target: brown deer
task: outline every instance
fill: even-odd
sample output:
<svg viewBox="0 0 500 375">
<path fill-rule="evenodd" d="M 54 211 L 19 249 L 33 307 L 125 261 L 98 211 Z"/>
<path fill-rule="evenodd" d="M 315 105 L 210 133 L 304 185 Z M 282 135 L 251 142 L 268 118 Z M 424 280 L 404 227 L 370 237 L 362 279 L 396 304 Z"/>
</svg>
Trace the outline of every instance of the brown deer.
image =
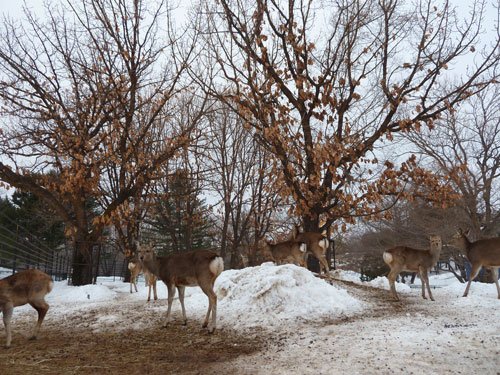
<svg viewBox="0 0 500 375">
<path fill-rule="evenodd" d="M 153 288 L 154 300 L 158 300 L 156 285 L 157 279 L 155 275 L 151 273 L 144 269 L 141 262 L 137 259 L 132 259 L 128 264 L 128 268 L 131 274 L 130 279 L 130 293 L 133 293 L 132 287 L 134 287 L 136 292 L 138 292 L 136 281 L 137 281 L 137 278 L 141 272 L 144 274 L 146 285 L 148 288 L 148 296 L 147 301 L 150 302 L 151 296 L 151 291 Z"/>
<path fill-rule="evenodd" d="M 305 258 L 307 247 L 305 243 L 298 242 L 294 240 L 288 240 L 280 243 L 272 244 L 266 241 L 262 249 L 262 252 L 264 256 L 269 258 L 277 264 L 292 263 L 301 266 L 305 267 L 306 265 Z"/>
<path fill-rule="evenodd" d="M 3 314 L 3 319 L 6 331 L 6 348 L 10 347 L 12 335 L 11 321 L 14 307 L 21 306 L 29 303 L 38 313 L 38 320 L 30 339 L 36 339 L 40 328 L 49 307 L 43 298 L 53 289 L 53 282 L 50 276 L 43 272 L 35 269 L 27 269 L 0 280 L 0 310 Z"/>
<path fill-rule="evenodd" d="M 431 301 L 434 301 L 429 284 L 428 273 L 431 268 L 436 265 L 439 258 L 442 247 L 441 237 L 436 235 L 430 235 L 430 249 L 425 250 L 412 248 L 404 246 L 398 246 L 388 250 L 383 253 L 383 260 L 391 269 L 388 276 L 391 292 L 395 299 L 399 300 L 395 287 L 395 281 L 400 272 L 404 271 L 413 272 L 419 272 L 422 284 L 422 297 L 426 300 L 425 289 L 426 286 Z"/>
<path fill-rule="evenodd" d="M 311 232 L 306 232 L 300 233 L 298 227 L 296 226 L 292 237 L 295 241 L 306 244 L 307 253 L 312 255 L 318 259 L 320 266 L 320 275 L 323 271 L 326 275 L 330 271 L 328 262 L 326 258 L 326 251 L 329 245 L 329 242 L 325 235 L 321 233 Z"/>
<path fill-rule="evenodd" d="M 460 228 L 455 235 L 454 235 L 450 244 L 464 251 L 468 259 L 472 266 L 469 278 L 463 297 L 467 297 L 471 284 L 472 280 L 476 278 L 482 267 L 491 269 L 494 281 L 497 289 L 498 299 L 500 299 L 500 288 L 498 278 L 498 270 L 500 266 L 500 238 L 481 239 L 474 242 L 469 241 L 466 235 Z"/>
<path fill-rule="evenodd" d="M 180 253 L 176 253 L 165 256 L 156 256 L 152 246 L 139 246 L 139 258 L 145 268 L 164 282 L 167 287 L 168 295 L 168 306 L 166 318 L 163 327 L 167 327 L 170 320 L 171 307 L 175 293 L 175 288 L 177 288 L 181 305 L 183 318 L 183 324 L 186 325 L 187 321 L 184 303 L 184 292 L 186 286 L 199 286 L 208 298 L 209 304 L 203 327 L 208 327 L 209 333 L 214 333 L 216 326 L 217 297 L 213 289 L 216 278 L 221 274 L 224 268 L 223 259 L 214 252 L 209 250 L 198 250 Z"/>
</svg>

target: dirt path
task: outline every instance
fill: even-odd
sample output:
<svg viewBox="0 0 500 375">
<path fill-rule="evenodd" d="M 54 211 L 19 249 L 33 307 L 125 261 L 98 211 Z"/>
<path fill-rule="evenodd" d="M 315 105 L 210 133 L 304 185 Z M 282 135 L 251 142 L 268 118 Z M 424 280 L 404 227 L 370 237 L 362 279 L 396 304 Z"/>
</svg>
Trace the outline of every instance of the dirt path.
<svg viewBox="0 0 500 375">
<path fill-rule="evenodd" d="M 16 345 L 8 350 L 0 349 L 0 372 L 5 375 L 16 374 L 141 374 L 191 374 L 206 373 L 203 368 L 209 368 L 214 364 L 218 364 L 233 360 L 243 354 L 250 354 L 259 350 L 262 343 L 258 340 L 251 340 L 231 332 L 223 331 L 216 332 L 214 335 L 200 334 L 200 328 L 173 326 L 166 329 L 150 329 L 142 332 L 132 331 L 93 333 L 79 329 L 68 329 L 64 332 L 54 327 L 45 327 L 42 337 L 35 341 L 27 341 L 16 334 Z"/>
<path fill-rule="evenodd" d="M 178 321 L 174 322 L 167 328 L 161 328 L 161 315 L 143 302 L 130 301 L 124 302 L 117 313 L 117 305 L 101 305 L 76 314 L 69 314 L 65 320 L 51 318 L 49 313 L 43 325 L 38 340 L 28 341 L 29 329 L 36 320 L 36 313 L 33 309 L 24 314 L 14 314 L 12 348 L 6 349 L 0 346 L 0 375 L 53 374 L 207 374 L 214 373 L 210 369 L 223 363 L 233 360 L 239 356 L 258 352 L 264 345 L 265 338 L 256 334 L 249 335 L 225 329 L 219 329 L 213 334 L 208 334 L 206 330 L 201 328 L 201 322 L 189 321 L 187 326 L 181 325 Z M 105 316 L 115 316 L 121 314 L 120 320 L 103 325 L 99 323 Z M 139 320 L 146 323 L 144 329 L 129 329 Z M 2 327 L 0 340 L 4 340 L 4 332 Z M 164 300 L 158 302 L 163 306 Z"/>
</svg>

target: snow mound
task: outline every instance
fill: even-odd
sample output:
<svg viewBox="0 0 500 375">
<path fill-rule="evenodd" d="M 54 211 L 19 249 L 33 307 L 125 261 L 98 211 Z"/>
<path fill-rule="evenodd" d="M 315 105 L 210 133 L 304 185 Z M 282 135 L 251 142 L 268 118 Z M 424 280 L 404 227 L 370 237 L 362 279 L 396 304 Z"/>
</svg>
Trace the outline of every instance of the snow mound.
<svg viewBox="0 0 500 375">
<path fill-rule="evenodd" d="M 49 304 L 54 303 L 58 304 L 61 303 L 68 303 L 75 304 L 88 302 L 107 301 L 113 300 L 118 294 L 105 285 L 68 286 L 66 281 L 61 281 L 57 282 L 54 282 L 54 289 L 47 295 L 46 299 Z"/>
<path fill-rule="evenodd" d="M 229 320 L 241 327 L 264 326 L 277 326 L 288 324 L 292 321 L 316 321 L 336 318 L 357 313 L 365 307 L 359 300 L 351 296 L 344 290 L 329 284 L 323 280 L 316 277 L 309 271 L 304 268 L 293 265 L 274 266 L 270 263 L 266 263 L 260 266 L 247 268 L 240 270 L 229 270 L 222 273 L 217 280 L 216 284 L 221 320 Z"/>
</svg>

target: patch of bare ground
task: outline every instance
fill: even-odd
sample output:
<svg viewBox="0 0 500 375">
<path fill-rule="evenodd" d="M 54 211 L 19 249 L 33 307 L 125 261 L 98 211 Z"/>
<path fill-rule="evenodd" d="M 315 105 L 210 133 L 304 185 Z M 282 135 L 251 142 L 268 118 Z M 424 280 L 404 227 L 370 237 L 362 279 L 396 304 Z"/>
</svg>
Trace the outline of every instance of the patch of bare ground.
<svg viewBox="0 0 500 375">
<path fill-rule="evenodd" d="M 263 340 L 255 336 L 251 337 L 227 330 L 219 330 L 210 335 L 200 327 L 172 325 L 165 329 L 154 327 L 139 331 L 126 330 L 115 332 L 93 332 L 87 329 L 71 328 L 69 322 L 62 327 L 45 327 L 38 340 L 28 341 L 18 333 L 10 349 L 0 348 L 0 373 L 4 375 L 31 374 L 197 374 L 207 374 L 214 365 L 233 360 L 239 356 L 258 352 L 263 345 Z"/>
<path fill-rule="evenodd" d="M 257 332 L 247 334 L 226 329 L 217 329 L 212 335 L 201 327 L 201 320 L 190 319 L 185 327 L 181 324 L 178 315 L 174 314 L 174 321 L 166 328 L 161 327 L 166 309 L 166 299 L 153 302 L 123 301 L 118 309 L 116 304 L 104 304 L 66 314 L 62 318 L 50 315 L 50 309 L 42 326 L 38 340 L 31 341 L 27 339 L 30 329 L 36 321 L 36 313 L 33 309 L 26 313 L 14 313 L 12 348 L 6 349 L 2 346 L 5 339 L 4 330 L 0 328 L 0 375 L 49 374 L 128 374 L 211 374 L 217 372 L 211 368 L 242 356 L 258 352 L 264 347 L 265 338 Z M 109 321 L 102 321 L 103 317 L 110 317 Z M 142 328 L 138 329 L 135 324 L 139 322 Z M 156 308 L 163 307 L 160 314 Z"/>
<path fill-rule="evenodd" d="M 400 297 L 400 301 L 394 300 L 388 290 L 376 288 L 370 286 L 362 285 L 349 281 L 333 279 L 326 279 L 324 280 L 335 286 L 338 286 L 348 291 L 350 295 L 357 298 L 371 307 L 365 310 L 360 314 L 349 317 L 340 318 L 339 323 L 357 320 L 384 318 L 390 314 L 392 316 L 403 315 L 410 312 L 414 314 L 418 312 L 424 311 L 420 304 L 418 304 L 411 300 L 406 299 L 404 295 Z M 330 322 L 321 322 L 325 325 L 335 324 L 336 322 L 328 321 Z"/>
</svg>

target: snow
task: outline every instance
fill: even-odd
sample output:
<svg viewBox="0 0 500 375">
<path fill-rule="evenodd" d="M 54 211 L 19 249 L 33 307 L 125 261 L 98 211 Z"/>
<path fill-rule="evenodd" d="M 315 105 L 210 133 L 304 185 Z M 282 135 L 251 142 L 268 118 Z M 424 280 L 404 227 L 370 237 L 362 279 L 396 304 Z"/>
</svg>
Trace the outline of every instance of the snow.
<svg viewBox="0 0 500 375">
<path fill-rule="evenodd" d="M 298 374 L 367 373 L 380 374 L 405 372 L 451 374 L 471 372 L 485 374 L 497 374 L 500 370 L 500 302 L 493 284 L 473 283 L 468 298 L 461 297 L 465 286 L 448 273 L 430 276 L 430 282 L 436 302 L 424 300 L 420 297 L 420 285 L 418 279 L 413 287 L 397 282 L 402 302 L 392 302 L 388 290 L 388 280 L 384 277 L 368 282 L 361 282 L 358 274 L 348 271 L 332 271 L 333 285 L 315 276 L 306 269 L 292 265 L 275 266 L 267 263 L 257 267 L 224 271 L 216 281 L 215 290 L 218 296 L 218 329 L 234 329 L 244 332 L 268 332 L 277 339 L 263 353 L 237 358 L 230 365 L 232 370 L 238 369 L 237 373 L 266 374 Z M 96 319 L 88 324 L 88 328 L 96 332 L 107 329 L 138 329 L 152 323 L 147 320 L 131 321 L 126 324 L 116 324 L 128 318 L 123 301 L 144 301 L 144 309 L 152 311 L 163 317 L 166 312 L 166 289 L 162 282 L 158 284 L 159 302 L 146 304 L 147 291 L 142 280 L 138 282 L 139 293 L 129 293 L 129 284 L 114 278 L 99 278 L 97 285 L 70 286 L 65 282 L 55 282 L 53 291 L 45 298 L 51 307 L 46 319 L 72 318 L 80 311 L 92 309 L 96 311 Z M 189 320 L 203 320 L 208 304 L 207 298 L 199 288 L 186 288 L 185 302 Z M 14 315 L 33 314 L 31 306 L 17 307 Z M 175 300 L 172 312 L 175 320 L 180 317 L 180 304 Z"/>
<path fill-rule="evenodd" d="M 306 322 L 316 322 L 323 319 L 331 319 L 341 316 L 348 316 L 361 311 L 363 307 L 361 301 L 351 296 L 345 291 L 329 284 L 303 268 L 293 265 L 275 267 L 271 262 L 258 267 L 251 267 L 241 270 L 232 270 L 224 272 L 220 277 L 216 285 L 216 292 L 219 297 L 222 321 L 231 324 L 234 328 L 258 326 L 268 327 L 272 326 L 277 327 L 299 321 Z"/>
</svg>

